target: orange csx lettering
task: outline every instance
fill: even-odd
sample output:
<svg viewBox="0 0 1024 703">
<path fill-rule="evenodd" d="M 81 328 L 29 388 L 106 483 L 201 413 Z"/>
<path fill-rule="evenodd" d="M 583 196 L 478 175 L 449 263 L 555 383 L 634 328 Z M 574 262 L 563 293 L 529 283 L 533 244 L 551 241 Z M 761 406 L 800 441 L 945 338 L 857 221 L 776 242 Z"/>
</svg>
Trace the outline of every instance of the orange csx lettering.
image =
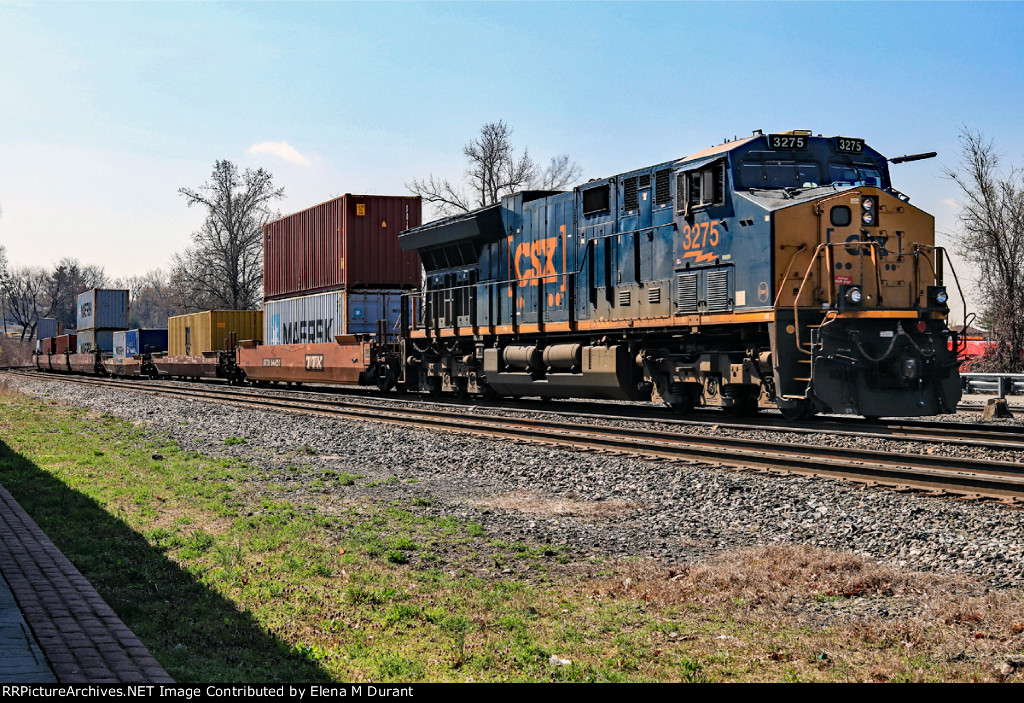
<svg viewBox="0 0 1024 703">
<path fill-rule="evenodd" d="M 517 247 L 514 259 L 514 266 L 519 288 L 528 285 L 539 286 L 540 279 L 547 276 L 557 276 L 554 259 L 558 243 L 558 237 L 553 237 L 533 242 L 521 242 Z M 523 270 L 521 262 L 523 258 L 528 258 L 531 265 L 528 269 Z"/>
</svg>

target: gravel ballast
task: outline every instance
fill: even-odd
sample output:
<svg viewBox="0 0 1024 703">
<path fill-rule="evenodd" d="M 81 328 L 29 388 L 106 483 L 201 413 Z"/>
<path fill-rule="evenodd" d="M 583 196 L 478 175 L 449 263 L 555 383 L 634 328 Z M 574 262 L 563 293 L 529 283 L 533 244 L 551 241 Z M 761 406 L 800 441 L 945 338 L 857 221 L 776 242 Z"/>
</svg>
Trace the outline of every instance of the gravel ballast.
<svg viewBox="0 0 1024 703">
<path fill-rule="evenodd" d="M 27 394 L 119 416 L 171 437 L 188 451 L 245 457 L 271 476 L 291 472 L 289 499 L 328 512 L 357 496 L 382 501 L 422 499 L 429 512 L 479 522 L 490 538 L 564 545 L 573 557 L 648 557 L 666 565 L 697 560 L 720 551 L 765 544 L 803 544 L 863 554 L 883 564 L 907 569 L 974 576 L 991 587 L 1024 586 L 1024 512 L 990 503 L 944 499 L 841 483 L 834 480 L 739 472 L 706 464 L 684 465 L 433 432 L 379 423 L 232 408 L 221 404 L 162 398 L 129 390 L 93 388 L 75 384 L 3 374 L 4 385 Z M 304 481 L 329 471 L 363 476 L 341 496 L 302 488 Z M 916 446 L 885 440 L 895 451 L 916 452 Z M 245 444 L 224 445 L 227 437 L 245 437 Z M 813 434 L 793 441 L 811 444 L 819 438 Z"/>
</svg>

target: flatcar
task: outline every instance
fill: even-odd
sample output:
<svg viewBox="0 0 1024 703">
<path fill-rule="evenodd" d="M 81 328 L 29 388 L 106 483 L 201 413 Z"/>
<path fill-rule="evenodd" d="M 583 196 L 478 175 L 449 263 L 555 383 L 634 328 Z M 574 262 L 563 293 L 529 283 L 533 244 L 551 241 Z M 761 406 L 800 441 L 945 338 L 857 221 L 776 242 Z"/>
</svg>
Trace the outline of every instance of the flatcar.
<svg viewBox="0 0 1024 703">
<path fill-rule="evenodd" d="M 961 395 L 956 335 L 948 328 L 943 249 L 935 245 L 934 220 L 891 185 L 888 160 L 861 139 L 796 132 L 755 134 L 683 158 L 588 182 L 568 192 L 532 191 L 513 194 L 494 205 L 404 231 L 398 238 L 403 249 L 420 253 L 426 275 L 424 289 L 407 300 L 400 349 L 375 361 L 382 385 L 436 393 L 655 400 L 685 412 L 696 406 L 716 406 L 735 416 L 774 406 L 793 419 L 823 412 L 871 416 L 921 416 L 953 412 Z"/>
</svg>

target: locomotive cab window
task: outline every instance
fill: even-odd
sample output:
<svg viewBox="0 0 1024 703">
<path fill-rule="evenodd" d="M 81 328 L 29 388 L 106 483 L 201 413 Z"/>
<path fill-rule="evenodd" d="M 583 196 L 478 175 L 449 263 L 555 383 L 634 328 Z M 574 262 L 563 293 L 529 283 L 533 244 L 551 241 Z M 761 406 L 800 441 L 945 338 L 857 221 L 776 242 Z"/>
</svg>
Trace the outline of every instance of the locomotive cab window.
<svg viewBox="0 0 1024 703">
<path fill-rule="evenodd" d="M 835 184 L 847 184 L 855 186 L 866 186 L 883 187 L 883 179 L 881 171 L 873 164 L 867 163 L 841 163 L 831 162 L 829 166 L 830 181 Z"/>
<path fill-rule="evenodd" d="M 743 188 L 760 188 L 764 189 L 787 188 L 803 188 L 816 187 L 822 183 L 821 170 L 817 163 L 805 161 L 785 160 L 745 160 L 740 165 L 740 178 Z"/>
<path fill-rule="evenodd" d="M 677 198 L 680 212 L 688 212 L 698 208 L 718 206 L 725 204 L 725 161 L 720 161 L 706 168 L 696 171 L 686 172 L 677 174 Z"/>
<path fill-rule="evenodd" d="M 610 211 L 610 185 L 606 185 L 592 188 L 583 191 L 583 213 L 585 216 Z"/>
</svg>

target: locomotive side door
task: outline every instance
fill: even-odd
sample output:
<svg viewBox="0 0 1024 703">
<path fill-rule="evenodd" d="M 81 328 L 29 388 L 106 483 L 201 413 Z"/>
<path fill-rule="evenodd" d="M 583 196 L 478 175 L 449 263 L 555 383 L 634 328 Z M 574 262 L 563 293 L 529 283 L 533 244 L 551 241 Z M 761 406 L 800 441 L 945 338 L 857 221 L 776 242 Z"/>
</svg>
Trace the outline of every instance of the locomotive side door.
<svg viewBox="0 0 1024 703">
<path fill-rule="evenodd" d="M 818 263 L 819 283 L 819 300 L 837 303 L 837 296 L 842 286 L 857 285 L 866 293 L 864 275 L 866 257 L 871 258 L 871 248 L 855 244 L 861 240 L 859 221 L 856 217 L 860 208 L 860 193 L 854 192 L 831 198 L 821 203 L 819 219 L 819 244 L 828 244 L 828 255 L 821 256 Z"/>
<path fill-rule="evenodd" d="M 569 320 L 572 279 L 568 274 L 569 263 L 575 261 L 573 221 L 573 202 L 567 198 L 560 198 L 554 202 L 549 202 L 547 210 L 547 231 L 541 246 L 542 251 L 541 260 L 542 268 L 541 303 L 544 313 L 542 317 L 544 322 L 561 322 Z"/>
</svg>

